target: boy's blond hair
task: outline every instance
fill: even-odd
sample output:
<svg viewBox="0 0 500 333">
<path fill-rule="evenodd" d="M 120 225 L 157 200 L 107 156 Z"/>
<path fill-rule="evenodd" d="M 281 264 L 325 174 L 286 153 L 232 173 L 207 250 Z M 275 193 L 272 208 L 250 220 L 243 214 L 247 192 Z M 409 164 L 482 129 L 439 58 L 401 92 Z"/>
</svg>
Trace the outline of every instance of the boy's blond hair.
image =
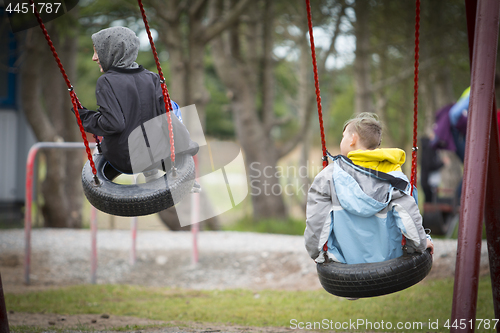
<svg viewBox="0 0 500 333">
<path fill-rule="evenodd" d="M 382 125 L 377 115 L 373 113 L 364 112 L 349 120 L 344 124 L 344 132 L 348 125 L 352 124 L 354 126 L 350 126 L 350 131 L 354 131 L 358 134 L 360 141 L 363 145 L 365 147 L 370 150 L 378 148 L 380 146 L 382 137 Z"/>
</svg>

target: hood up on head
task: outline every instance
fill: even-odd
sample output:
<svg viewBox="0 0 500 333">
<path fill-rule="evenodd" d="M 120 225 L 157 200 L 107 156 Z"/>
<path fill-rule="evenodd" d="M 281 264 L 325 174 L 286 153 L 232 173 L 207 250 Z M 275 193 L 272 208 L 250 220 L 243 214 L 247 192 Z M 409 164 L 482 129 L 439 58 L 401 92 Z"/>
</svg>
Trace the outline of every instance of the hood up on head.
<svg viewBox="0 0 500 333">
<path fill-rule="evenodd" d="M 112 67 L 124 68 L 137 67 L 135 61 L 138 54 L 140 43 L 139 39 L 131 29 L 124 27 L 112 27 L 110 28 L 104 29 L 92 35 L 92 40 L 98 56 L 100 65 L 105 73 L 108 70 Z"/>
</svg>

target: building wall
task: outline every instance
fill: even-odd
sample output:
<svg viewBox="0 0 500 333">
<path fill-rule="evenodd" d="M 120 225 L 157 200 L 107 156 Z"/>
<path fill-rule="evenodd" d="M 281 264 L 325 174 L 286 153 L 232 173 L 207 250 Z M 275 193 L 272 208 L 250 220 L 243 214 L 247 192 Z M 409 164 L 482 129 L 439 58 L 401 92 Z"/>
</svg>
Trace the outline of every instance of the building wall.
<svg viewBox="0 0 500 333">
<path fill-rule="evenodd" d="M 1 110 L 0 113 L 0 191 L 0 201 L 8 202 L 11 201 L 16 201 L 19 199 L 17 195 L 17 185 L 16 183 L 18 166 L 17 163 L 17 148 L 18 144 L 17 140 L 18 114 L 13 110 Z"/>
<path fill-rule="evenodd" d="M 25 185 L 26 161 L 29 149 L 36 141 L 34 136 L 21 108 L 22 103 L 19 99 L 19 73 L 20 69 L 18 40 L 24 37 L 23 33 L 12 34 L 9 24 L 4 24 L 3 8 L 0 7 L 0 26 L 4 27 L 0 32 L 0 222 L 12 216 L 19 216 L 21 208 L 25 200 Z"/>
</svg>

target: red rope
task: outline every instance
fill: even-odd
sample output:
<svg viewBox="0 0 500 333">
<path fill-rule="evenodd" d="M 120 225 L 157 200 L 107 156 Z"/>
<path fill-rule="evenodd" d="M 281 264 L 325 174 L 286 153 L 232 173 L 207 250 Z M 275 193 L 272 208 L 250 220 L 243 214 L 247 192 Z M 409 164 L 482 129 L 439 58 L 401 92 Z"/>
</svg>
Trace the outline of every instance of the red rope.
<svg viewBox="0 0 500 333">
<path fill-rule="evenodd" d="M 170 147 L 172 166 L 176 165 L 175 164 L 175 151 L 174 142 L 173 129 L 170 112 L 172 109 L 171 102 L 167 87 L 165 81 L 156 49 L 150 30 L 150 29 L 146 15 L 142 2 L 142 0 L 138 0 L 138 2 L 142 16 L 148 36 L 153 54 L 159 74 L 165 105 L 166 110 L 170 136 Z"/>
<path fill-rule="evenodd" d="M 413 142 L 412 155 L 411 178 L 411 193 L 413 196 L 413 188 L 416 187 L 417 177 L 417 139 L 418 129 L 417 131 L 418 123 L 418 87 L 419 65 L 419 41 L 420 19 L 420 0 L 416 0 L 416 8 L 415 31 L 415 52 L 414 75 L 414 104 L 413 127 Z"/>
<path fill-rule="evenodd" d="M 31 5 L 33 5 L 35 15 L 54 57 L 68 88 L 73 107 L 75 114 L 84 143 L 87 155 L 94 177 L 96 184 L 99 184 L 99 181 L 97 177 L 97 173 L 95 165 L 93 161 L 92 154 L 85 133 L 82 122 L 79 115 L 78 109 L 82 107 L 79 101 L 68 77 L 65 71 L 61 61 L 57 53 L 46 28 L 36 7 L 34 4 L 33 0 L 30 0 Z M 95 135 L 96 143 L 100 144 L 99 141 Z"/>
<path fill-rule="evenodd" d="M 322 149 L 323 155 L 323 168 L 329 165 L 328 164 L 326 144 L 322 113 L 321 98 L 320 93 L 318 73 L 316 58 L 315 46 L 314 42 L 312 22 L 312 17 L 311 13 L 310 0 L 306 0 L 307 13 L 309 32 L 310 42 L 312 55 L 312 59 L 314 74 L 315 87 L 317 104 L 319 121 L 321 138 Z"/>
</svg>

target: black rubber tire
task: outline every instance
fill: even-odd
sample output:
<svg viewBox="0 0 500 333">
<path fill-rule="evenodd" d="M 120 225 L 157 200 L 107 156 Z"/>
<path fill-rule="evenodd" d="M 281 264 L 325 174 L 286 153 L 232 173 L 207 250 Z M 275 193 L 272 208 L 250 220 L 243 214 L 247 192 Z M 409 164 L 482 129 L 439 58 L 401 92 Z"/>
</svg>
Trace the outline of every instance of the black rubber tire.
<svg viewBox="0 0 500 333">
<path fill-rule="evenodd" d="M 364 298 L 384 295 L 400 291 L 409 287 L 419 282 L 430 272 L 432 265 L 432 256 L 429 249 L 422 253 L 406 254 L 401 257 L 378 263 L 360 264 L 354 264 L 348 265 L 331 261 L 321 264 L 317 264 L 317 270 L 320 282 L 324 289 L 331 294 L 342 297 L 357 298 Z"/>
<path fill-rule="evenodd" d="M 97 209 L 109 214 L 120 216 L 141 216 L 156 213 L 174 205 L 173 192 L 176 199 L 182 198 L 189 193 L 193 185 L 195 177 L 195 167 L 192 155 L 178 155 L 176 159 L 177 175 L 174 179 L 170 171 L 165 176 L 148 183 L 128 185 L 117 184 L 112 181 L 119 173 L 110 169 L 109 165 L 102 154 L 95 154 L 93 158 L 97 171 L 97 176 L 100 182 L 99 186 L 95 186 L 94 177 L 88 160 L 82 171 L 82 182 L 85 195 L 90 203 Z"/>
</svg>

